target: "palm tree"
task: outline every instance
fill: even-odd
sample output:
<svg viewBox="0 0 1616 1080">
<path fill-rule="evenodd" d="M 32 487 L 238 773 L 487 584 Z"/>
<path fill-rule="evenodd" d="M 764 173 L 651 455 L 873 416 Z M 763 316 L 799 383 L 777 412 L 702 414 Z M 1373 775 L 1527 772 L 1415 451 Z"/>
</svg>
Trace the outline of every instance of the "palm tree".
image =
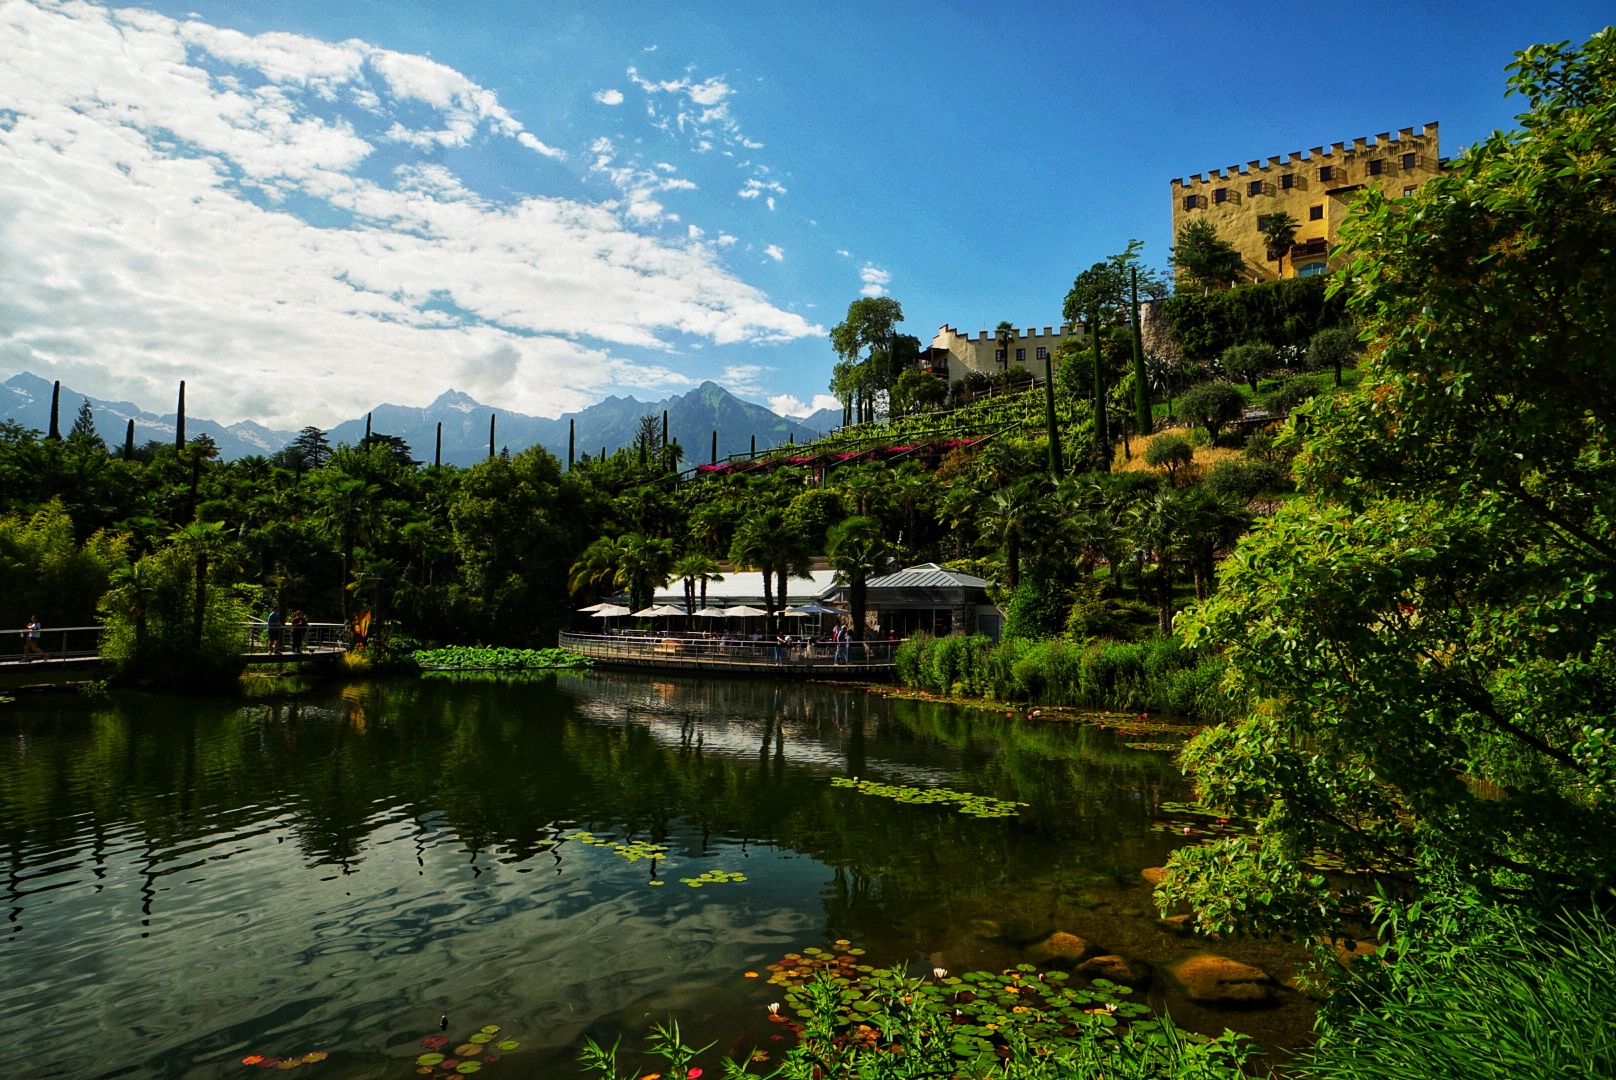
<svg viewBox="0 0 1616 1080">
<path fill-rule="evenodd" d="M 1016 327 L 1008 321 L 1001 321 L 996 328 L 995 337 L 999 353 L 1002 358 L 998 361 L 1001 365 L 1002 370 L 1007 374 L 1010 357 L 1010 347 L 1017 337 Z"/>
<path fill-rule="evenodd" d="M 1143 563 L 1142 572 L 1153 578 L 1159 633 L 1171 634 L 1173 615 L 1171 595 L 1174 563 L 1182 558 L 1193 543 L 1197 512 L 1192 501 L 1175 489 L 1159 489 L 1132 503 L 1125 512 L 1123 520 L 1124 528 Z"/>
<path fill-rule="evenodd" d="M 200 649 L 203 638 L 207 601 L 207 583 L 210 565 L 213 561 L 222 557 L 230 550 L 232 543 L 223 523 L 191 521 L 176 530 L 169 538 L 174 544 L 190 552 L 195 558 L 195 575 L 192 618 L 192 645 Z"/>
<path fill-rule="evenodd" d="M 729 555 L 738 570 L 756 570 L 762 573 L 766 618 L 766 631 L 772 636 L 775 631 L 776 596 L 774 590 L 774 577 L 778 572 L 783 586 L 786 572 L 795 570 L 794 562 L 799 554 L 800 537 L 788 527 L 783 512 L 778 509 L 770 509 L 748 520 L 738 531 Z"/>
<path fill-rule="evenodd" d="M 1022 541 L 1033 526 L 1039 510 L 1031 482 L 1024 480 L 1011 487 L 1001 489 L 994 494 L 978 521 L 986 539 L 990 539 L 1003 548 L 1006 560 L 1005 585 L 1012 590 L 1019 584 L 1020 549 Z"/>
<path fill-rule="evenodd" d="M 707 583 L 723 581 L 719 564 L 708 556 L 699 552 L 691 552 L 684 555 L 672 568 L 673 576 L 683 578 L 687 613 L 692 615 L 697 609 L 697 583 L 700 583 L 700 605 L 706 607 Z"/>
<path fill-rule="evenodd" d="M 674 558 L 672 541 L 650 538 L 640 533 L 632 533 L 622 538 L 614 584 L 628 591 L 632 610 L 650 606 L 656 590 L 665 586 L 670 580 Z"/>
<path fill-rule="evenodd" d="M 346 626 L 351 616 L 349 595 L 351 590 L 355 548 L 375 522 L 381 486 L 333 469 L 321 474 L 322 482 L 316 496 L 323 526 L 328 534 L 337 541 L 341 557 L 340 606 L 342 621 Z"/>
<path fill-rule="evenodd" d="M 596 539 L 571 566 L 569 572 L 568 587 L 571 594 L 578 595 L 593 587 L 601 585 L 614 586 L 622 554 L 621 541 L 617 538 L 603 536 Z"/>
<path fill-rule="evenodd" d="M 1284 258 L 1294 243 L 1299 224 L 1288 212 L 1281 210 L 1265 216 L 1262 223 L 1261 231 L 1270 257 L 1277 258 L 1279 264 L 1278 277 L 1283 277 Z"/>
<path fill-rule="evenodd" d="M 837 572 L 837 580 L 847 586 L 852 620 L 852 632 L 855 640 L 863 641 L 866 622 L 866 583 L 869 577 L 880 573 L 886 565 L 888 550 L 878 522 L 870 517 L 852 517 L 831 530 L 828 540 L 827 555 L 830 564 Z"/>
</svg>

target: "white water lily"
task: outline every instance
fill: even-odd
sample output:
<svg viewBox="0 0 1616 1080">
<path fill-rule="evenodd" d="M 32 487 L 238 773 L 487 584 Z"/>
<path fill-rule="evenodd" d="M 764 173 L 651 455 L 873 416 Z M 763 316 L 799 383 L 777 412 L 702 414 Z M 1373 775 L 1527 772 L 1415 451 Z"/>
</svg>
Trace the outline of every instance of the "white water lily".
<svg viewBox="0 0 1616 1080">
<path fill-rule="evenodd" d="M 947 969 L 942 967 L 934 967 L 932 974 L 936 979 L 940 980 L 946 977 L 948 973 Z"/>
</svg>

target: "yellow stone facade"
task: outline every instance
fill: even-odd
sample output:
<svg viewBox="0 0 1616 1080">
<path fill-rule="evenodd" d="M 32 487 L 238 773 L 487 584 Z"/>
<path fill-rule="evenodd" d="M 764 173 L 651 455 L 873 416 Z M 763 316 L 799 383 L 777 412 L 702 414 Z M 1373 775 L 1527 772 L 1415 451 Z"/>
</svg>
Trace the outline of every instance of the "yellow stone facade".
<svg viewBox="0 0 1616 1080">
<path fill-rule="evenodd" d="M 1337 232 L 1353 199 L 1372 185 L 1391 198 L 1410 194 L 1442 171 L 1444 163 L 1439 151 L 1437 122 L 1432 122 L 1419 129 L 1405 128 L 1394 138 L 1388 133 L 1310 150 L 1251 162 L 1171 181 L 1173 237 L 1189 222 L 1201 218 L 1214 222 L 1220 237 L 1233 245 L 1243 257 L 1250 282 L 1311 275 L 1333 269 Z M 1271 259 L 1260 230 L 1260 219 L 1283 209 L 1297 222 L 1296 243 L 1282 259 Z"/>
<path fill-rule="evenodd" d="M 1058 344 L 1069 339 L 1083 340 L 1083 328 L 1065 325 L 1017 328 L 1015 340 L 1010 341 L 1005 364 L 998 361 L 999 346 L 996 331 L 981 331 L 974 337 L 945 324 L 933 338 L 930 349 L 923 358 L 933 373 L 955 382 L 974 372 L 994 377 L 1009 369 L 1024 368 L 1038 378 L 1043 378 L 1045 354 L 1053 358 Z"/>
</svg>

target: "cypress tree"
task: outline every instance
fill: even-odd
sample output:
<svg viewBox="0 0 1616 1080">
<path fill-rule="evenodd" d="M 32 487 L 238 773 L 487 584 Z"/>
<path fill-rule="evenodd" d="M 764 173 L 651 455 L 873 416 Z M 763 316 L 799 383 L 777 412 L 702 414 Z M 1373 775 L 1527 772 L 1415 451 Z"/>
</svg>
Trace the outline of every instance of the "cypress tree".
<svg viewBox="0 0 1616 1080">
<path fill-rule="evenodd" d="M 1045 361 L 1045 405 L 1049 463 L 1052 479 L 1058 480 L 1063 472 L 1063 459 L 1056 419 L 1054 390 L 1052 372 L 1052 358 L 1046 350 Z"/>
<path fill-rule="evenodd" d="M 367 412 L 366 421 L 365 433 L 362 446 L 368 448 L 372 440 L 372 413 Z"/>
<path fill-rule="evenodd" d="M 1105 377 L 1099 328 L 1100 313 L 1097 305 L 1090 318 L 1089 329 L 1092 345 L 1094 383 L 1096 454 L 1100 470 L 1110 472 L 1111 444 L 1107 426 Z"/>
<path fill-rule="evenodd" d="M 568 462 L 567 466 L 569 473 L 573 469 L 575 461 L 575 418 L 569 418 Z"/>
<path fill-rule="evenodd" d="M 442 423 L 438 421 L 436 428 L 436 438 L 434 462 L 434 469 L 441 469 Z"/>
<path fill-rule="evenodd" d="M 135 452 L 135 426 L 134 421 L 131 417 L 127 422 L 123 456 L 125 460 L 133 460 Z"/>
<path fill-rule="evenodd" d="M 185 444 L 185 381 L 181 380 L 179 384 L 176 424 L 175 447 L 177 453 L 182 452 Z"/>
<path fill-rule="evenodd" d="M 718 433 L 716 429 L 712 431 L 711 450 L 711 463 L 716 465 L 718 454 Z"/>
<path fill-rule="evenodd" d="M 490 419 L 489 438 L 489 452 L 488 456 L 492 459 L 495 455 L 495 429 L 497 414 L 491 413 Z"/>
<path fill-rule="evenodd" d="M 59 380 L 54 383 L 49 418 L 49 427 L 47 438 L 52 441 L 61 441 L 59 422 L 59 404 L 61 384 Z"/>
<path fill-rule="evenodd" d="M 754 433 L 751 437 L 751 441 L 749 454 L 749 458 L 755 459 L 756 453 L 756 436 Z"/>
<path fill-rule="evenodd" d="M 1138 267 L 1131 267 L 1131 311 L 1133 363 L 1135 382 L 1136 425 L 1141 436 L 1148 436 L 1153 430 L 1153 420 L 1142 343 L 1142 332 L 1138 286 Z"/>
</svg>

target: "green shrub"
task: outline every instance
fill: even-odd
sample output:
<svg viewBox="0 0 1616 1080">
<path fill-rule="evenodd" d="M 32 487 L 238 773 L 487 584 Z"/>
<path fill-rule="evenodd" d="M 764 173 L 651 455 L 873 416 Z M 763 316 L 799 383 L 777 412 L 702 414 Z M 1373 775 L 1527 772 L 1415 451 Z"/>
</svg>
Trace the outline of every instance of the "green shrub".
<svg viewBox="0 0 1616 1080">
<path fill-rule="evenodd" d="M 1187 439 L 1180 436 L 1161 435 L 1153 438 L 1146 449 L 1145 458 L 1146 464 L 1152 468 L 1165 468 L 1170 477 L 1174 477 L 1179 469 L 1190 464 L 1193 458 L 1193 448 Z"/>
<path fill-rule="evenodd" d="M 249 607 L 234 591 L 205 583 L 202 635 L 198 643 L 195 632 L 196 563 L 192 555 L 175 545 L 148 555 L 114 578 L 115 585 L 100 604 L 104 627 L 100 656 L 109 667 L 113 684 L 176 691 L 210 691 L 233 688 L 244 667 L 244 629 L 249 617 Z"/>
<path fill-rule="evenodd" d="M 916 634 L 898 649 L 895 667 L 899 684 L 940 694 L 1111 710 L 1154 710 L 1213 720 L 1231 717 L 1234 710 L 1220 688 L 1224 662 L 1200 654 L 1172 638 L 1159 638 L 1142 644 L 1099 641 L 1088 643 L 1057 640 L 1008 639 L 996 644 L 984 637 L 932 637 Z"/>
<path fill-rule="evenodd" d="M 1017 586 L 1006 609 L 1003 635 L 1007 638 L 1045 638 L 1060 634 L 1064 627 L 1070 604 L 1070 576 L 1044 566 L 1034 565 L 1028 569 Z"/>
<path fill-rule="evenodd" d="M 1412 908 L 1412 922 L 1383 924 L 1394 961 L 1359 960 L 1355 979 L 1344 980 L 1326 1010 L 1319 1047 L 1292 1070 L 1294 1075 L 1315 1080 L 1357 1080 L 1397 1076 L 1473 1080 L 1616 1076 L 1616 932 L 1604 913 L 1560 915 L 1543 924 L 1516 912 L 1479 909 L 1454 923 L 1451 907 L 1439 900 L 1435 909 Z"/>
<path fill-rule="evenodd" d="M 1286 489 L 1291 481 L 1285 469 L 1272 461 L 1259 460 L 1246 462 L 1230 461 L 1219 462 L 1201 482 L 1201 486 L 1218 497 L 1244 503 L 1262 494 Z"/>
<path fill-rule="evenodd" d="M 1322 275 L 1244 286 L 1203 294 L 1185 290 L 1162 302 L 1160 309 L 1185 354 L 1192 357 L 1216 357 L 1230 346 L 1258 342 L 1281 346 L 1306 346 L 1318 330 L 1345 322 L 1345 292 L 1326 299 L 1327 278 Z"/>
<path fill-rule="evenodd" d="M 1289 381 L 1269 399 L 1268 405 L 1270 412 L 1275 414 L 1288 413 L 1303 403 L 1318 395 L 1322 388 L 1315 380 L 1304 378 L 1296 378 Z"/>
</svg>

